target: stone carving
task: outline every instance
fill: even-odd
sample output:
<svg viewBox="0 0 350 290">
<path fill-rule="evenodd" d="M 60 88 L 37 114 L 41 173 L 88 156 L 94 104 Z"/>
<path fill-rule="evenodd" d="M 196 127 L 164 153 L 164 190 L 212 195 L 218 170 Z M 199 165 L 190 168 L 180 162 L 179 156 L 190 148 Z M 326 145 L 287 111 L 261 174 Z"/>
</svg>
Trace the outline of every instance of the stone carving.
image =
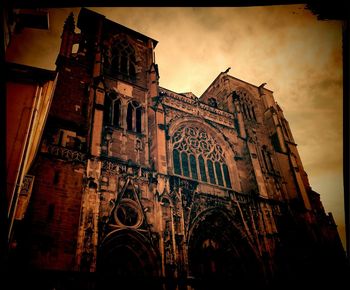
<svg viewBox="0 0 350 290">
<path fill-rule="evenodd" d="M 120 202 L 116 207 L 114 210 L 114 220 L 116 224 L 117 225 L 121 227 L 134 228 L 138 228 L 142 225 L 143 221 L 143 216 L 139 207 L 137 203 L 133 200 L 128 198 L 123 198 Z"/>
<path fill-rule="evenodd" d="M 88 179 L 90 177 L 96 180 L 98 180 L 100 176 L 101 172 L 101 162 L 97 160 L 91 159 L 89 159 L 87 165 L 87 175 Z"/>
<path fill-rule="evenodd" d="M 94 257 L 93 232 L 94 234 L 94 220 L 93 211 L 94 210 L 90 209 L 87 214 L 86 220 L 85 221 L 84 236 L 83 243 L 83 247 L 80 266 L 83 271 L 89 271 Z"/>
<path fill-rule="evenodd" d="M 72 161 L 85 162 L 86 160 L 86 154 L 63 147 L 54 145 L 48 145 L 48 153 L 68 161 Z"/>
<path fill-rule="evenodd" d="M 225 155 L 221 147 L 214 138 L 207 134 L 208 133 L 199 127 L 183 125 L 175 132 L 172 138 L 173 145 L 173 149 L 197 155 L 201 154 L 205 159 L 209 159 L 215 162 L 215 161 L 224 162 L 225 160 Z"/>
<path fill-rule="evenodd" d="M 206 104 L 202 103 L 197 99 L 195 100 L 191 98 L 182 95 L 171 93 L 164 93 L 163 97 L 160 100 L 162 104 L 168 106 L 177 110 L 180 110 L 187 113 L 191 115 L 199 115 L 204 117 L 214 122 L 222 124 L 226 126 L 234 126 L 234 120 L 233 122 L 234 117 L 231 113 L 212 107 Z"/>
</svg>

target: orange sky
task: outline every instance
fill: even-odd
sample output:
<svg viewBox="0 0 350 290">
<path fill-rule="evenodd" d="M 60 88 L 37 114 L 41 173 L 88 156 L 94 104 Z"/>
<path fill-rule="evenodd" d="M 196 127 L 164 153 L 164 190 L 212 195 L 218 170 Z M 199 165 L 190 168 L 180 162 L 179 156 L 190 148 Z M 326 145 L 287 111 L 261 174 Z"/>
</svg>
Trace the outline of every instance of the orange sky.
<svg viewBox="0 0 350 290">
<path fill-rule="evenodd" d="M 313 189 L 321 194 L 321 199 L 327 212 L 333 212 L 344 246 L 345 242 L 344 211 L 342 119 L 342 42 L 341 21 L 320 21 L 301 5 L 285 5 L 279 6 L 216 8 L 136 8 L 89 8 L 117 22 L 159 41 L 155 51 L 160 73 L 160 85 L 176 92 L 192 92 L 199 97 L 219 73 L 231 66 L 230 75 L 256 85 L 266 82 L 266 87 L 274 92 L 274 97 L 284 111 L 285 116 L 288 120 L 304 166 Z M 6 60 L 54 70 L 60 43 L 60 37 L 65 19 L 72 10 L 77 17 L 80 8 L 62 8 L 50 10 L 50 27 L 48 31 L 33 29 L 24 29 L 20 35 L 15 35 L 7 51 Z"/>
</svg>

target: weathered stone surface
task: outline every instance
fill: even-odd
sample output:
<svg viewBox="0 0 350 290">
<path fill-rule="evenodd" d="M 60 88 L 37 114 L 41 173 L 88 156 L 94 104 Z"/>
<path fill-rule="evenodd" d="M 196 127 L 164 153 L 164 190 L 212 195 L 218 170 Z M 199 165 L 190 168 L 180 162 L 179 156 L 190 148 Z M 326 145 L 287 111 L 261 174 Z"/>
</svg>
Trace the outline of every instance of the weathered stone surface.
<svg viewBox="0 0 350 290">
<path fill-rule="evenodd" d="M 329 265 L 316 262 L 322 257 L 329 263 L 334 263 L 341 255 L 341 249 L 335 226 L 325 214 L 321 203 L 310 187 L 288 125 L 279 106 L 274 101 L 272 92 L 223 73 L 219 75 L 199 99 L 191 93 L 179 94 L 158 86 L 158 67 L 152 63 L 155 41 L 143 35 L 98 16 L 90 19 L 103 31 L 96 31 L 85 21 L 91 12 L 83 9 L 80 23 L 83 37 L 88 44 L 85 61 L 61 59 L 59 79 L 51 114 L 58 122 L 50 124 L 43 138 L 46 146 L 56 140 L 55 146 L 79 158 L 68 158 L 44 149 L 34 167 L 35 183 L 33 188 L 29 226 L 32 238 L 27 250 L 35 256 L 30 262 L 39 269 L 71 270 L 97 272 L 102 278 L 102 284 L 131 277 L 166 278 L 173 283 L 183 281 L 193 290 L 204 281 L 223 281 L 246 287 L 278 283 L 287 277 L 296 277 L 306 269 L 298 265 L 304 254 L 311 250 L 306 264 L 315 267 L 307 279 L 312 282 L 318 270 Z M 68 130 L 86 141 L 86 147 L 65 148 L 69 143 L 60 143 L 57 136 L 60 129 Z M 96 62 L 98 46 L 102 47 L 104 61 L 100 79 L 92 76 L 86 68 L 86 59 L 96 59 L 90 65 L 99 71 L 100 62 Z M 87 103 L 86 114 L 82 115 L 74 108 Z M 82 81 L 89 85 L 90 92 L 84 94 L 81 87 Z M 330 236 L 335 237 L 325 246 L 321 242 Z M 96 91 L 96 83 L 102 91 Z"/>
</svg>

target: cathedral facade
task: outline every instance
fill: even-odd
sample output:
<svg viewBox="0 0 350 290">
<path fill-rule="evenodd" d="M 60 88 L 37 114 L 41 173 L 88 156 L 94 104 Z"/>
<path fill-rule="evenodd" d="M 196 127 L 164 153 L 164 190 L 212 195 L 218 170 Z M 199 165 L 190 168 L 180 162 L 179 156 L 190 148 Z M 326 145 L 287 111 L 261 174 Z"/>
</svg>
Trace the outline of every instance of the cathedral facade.
<svg viewBox="0 0 350 290">
<path fill-rule="evenodd" d="M 16 245 L 14 261 L 21 261 L 21 267 L 41 273 L 42 289 L 108 289 L 112 284 L 115 289 L 121 289 L 120 280 L 130 285 L 139 281 L 152 284 L 148 289 L 230 289 L 223 285 L 268 288 L 283 284 L 298 286 L 302 280 L 309 286 L 332 281 L 319 279 L 323 275 L 335 277 L 344 255 L 332 215 L 325 213 L 319 196 L 310 186 L 288 123 L 270 90 L 263 85 L 256 86 L 229 75 L 228 71 L 220 73 L 199 98 L 191 93 L 177 93 L 159 86 L 159 71 L 153 57 L 157 41 L 112 21 L 87 9 L 81 9 L 77 23 L 80 33 L 76 34 L 73 14 L 69 16 L 64 25 L 61 46 L 57 62 L 57 83 L 39 150 L 30 171 L 31 176 L 35 176 L 28 208 L 14 226 L 13 241 Z M 73 46 L 79 46 L 77 51 L 72 53 Z"/>
</svg>

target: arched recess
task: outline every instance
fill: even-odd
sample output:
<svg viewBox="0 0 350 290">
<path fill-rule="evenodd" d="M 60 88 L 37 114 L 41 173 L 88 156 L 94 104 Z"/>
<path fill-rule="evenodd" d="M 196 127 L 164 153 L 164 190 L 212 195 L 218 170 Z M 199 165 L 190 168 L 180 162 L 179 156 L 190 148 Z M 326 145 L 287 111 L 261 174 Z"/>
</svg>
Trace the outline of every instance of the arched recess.
<svg viewBox="0 0 350 290">
<path fill-rule="evenodd" d="M 99 289 L 107 289 L 107 283 L 110 283 L 111 279 L 117 283 L 117 281 L 121 281 L 125 282 L 130 281 L 130 283 L 137 282 L 147 282 L 154 283 L 154 289 L 158 289 L 157 284 L 160 280 L 161 269 L 159 259 L 160 255 L 146 236 L 136 230 L 130 229 L 121 229 L 110 232 L 102 241 L 99 250 L 97 260 L 97 271 L 100 277 L 99 284 Z"/>
<path fill-rule="evenodd" d="M 207 135 L 213 138 L 222 149 L 225 155 L 226 166 L 227 165 L 231 188 L 237 192 L 241 192 L 241 186 L 239 180 L 240 180 L 236 163 L 235 158 L 235 154 L 232 148 L 226 140 L 225 141 L 226 137 L 217 129 L 209 124 L 203 119 L 189 116 L 185 116 L 185 117 L 175 120 L 170 123 L 168 134 L 170 137 L 169 141 L 167 145 L 168 151 L 168 164 L 174 169 L 173 173 L 181 175 L 186 176 L 186 174 L 181 174 L 177 173 L 174 164 L 174 157 L 178 157 L 173 155 L 173 144 L 171 140 L 173 136 L 182 126 L 197 127 L 205 131 Z M 201 168 L 198 164 L 196 173 L 200 180 L 204 181 L 201 175 Z M 209 171 L 206 177 L 207 177 L 207 181 L 210 183 Z M 189 171 L 191 168 L 191 163 L 188 163 Z M 198 163 L 199 165 L 200 161 L 198 157 Z M 224 170 L 222 174 L 225 174 Z M 187 156 L 190 158 L 190 155 Z"/>
<path fill-rule="evenodd" d="M 251 120 L 257 122 L 258 120 L 257 118 L 258 114 L 257 107 L 255 102 L 256 98 L 252 92 L 250 92 L 245 88 L 241 87 L 237 87 L 234 93 L 238 99 L 241 110 L 245 119 L 247 120 Z"/>
<path fill-rule="evenodd" d="M 264 285 L 265 281 L 264 276 L 264 266 L 258 255 L 257 251 L 248 240 L 246 234 L 233 222 L 233 218 L 229 212 L 225 209 L 216 207 L 205 210 L 196 217 L 190 228 L 188 236 L 188 262 L 190 275 L 193 277 L 195 289 L 213 289 L 207 286 L 214 282 L 213 286 L 226 285 L 232 283 L 233 286 L 238 287 L 243 286 L 247 288 L 260 285 Z"/>
<path fill-rule="evenodd" d="M 138 49 L 134 39 L 128 35 L 121 33 L 117 33 L 109 38 L 104 40 L 102 49 L 103 63 L 104 72 L 108 74 L 117 75 L 120 77 L 125 78 L 129 80 L 135 81 L 140 69 L 138 66 L 138 60 L 140 57 L 140 50 Z"/>
</svg>

